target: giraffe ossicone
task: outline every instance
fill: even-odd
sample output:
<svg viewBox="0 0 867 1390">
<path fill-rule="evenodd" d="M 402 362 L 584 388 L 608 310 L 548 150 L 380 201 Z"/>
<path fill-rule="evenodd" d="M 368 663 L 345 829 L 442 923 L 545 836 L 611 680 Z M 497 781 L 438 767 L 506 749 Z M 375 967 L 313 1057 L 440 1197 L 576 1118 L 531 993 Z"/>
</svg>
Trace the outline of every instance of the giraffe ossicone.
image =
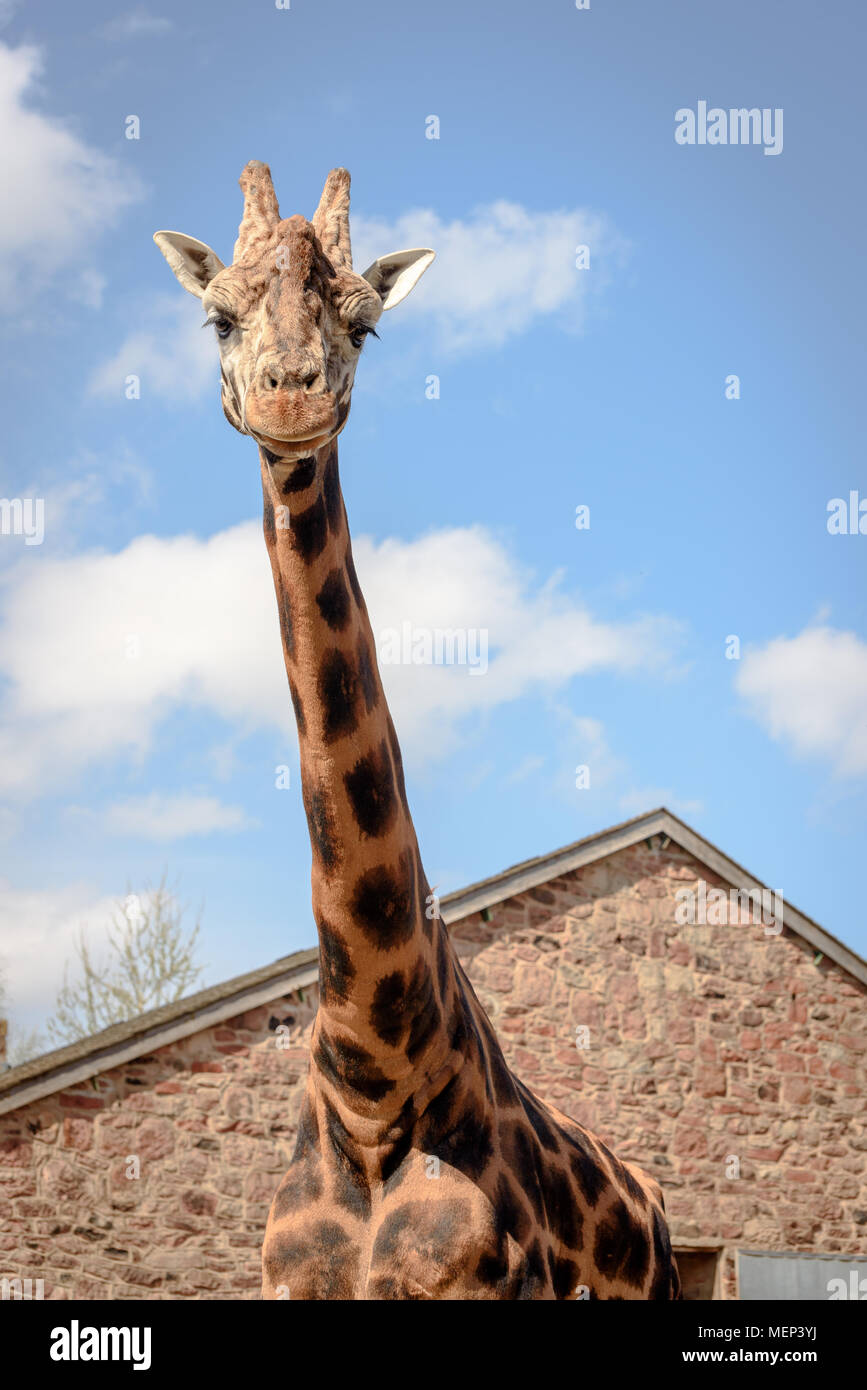
<svg viewBox="0 0 867 1390">
<path fill-rule="evenodd" d="M 381 683 L 370 622 L 355 568 L 339 479 L 336 438 L 346 423 L 358 356 L 382 313 L 406 297 L 435 255 L 419 247 L 383 256 L 360 275 L 352 269 L 348 172 L 332 170 L 313 218 L 281 218 L 268 167 L 254 160 L 241 175 L 244 209 L 231 265 L 225 265 L 205 243 L 173 231 L 154 237 L 182 286 L 200 299 L 219 343 L 223 408 L 231 424 L 259 444 L 266 545 L 272 569 L 285 665 L 298 731 L 303 799 L 312 848 L 312 901 L 320 947 L 320 997 L 295 1151 L 270 1209 L 263 1245 L 263 1297 L 270 1299 L 671 1299 L 680 1292 L 657 1182 L 615 1156 L 602 1141 L 531 1093 L 509 1070 L 493 1029 L 458 960 L 424 874 L 406 794 L 400 749 Z"/>
</svg>

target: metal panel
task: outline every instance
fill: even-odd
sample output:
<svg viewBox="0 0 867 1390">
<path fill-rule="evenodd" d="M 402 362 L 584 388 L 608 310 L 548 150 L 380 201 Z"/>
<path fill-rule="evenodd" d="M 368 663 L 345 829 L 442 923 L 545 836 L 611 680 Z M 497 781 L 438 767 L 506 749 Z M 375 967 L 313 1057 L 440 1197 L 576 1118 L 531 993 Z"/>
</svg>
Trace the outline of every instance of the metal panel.
<svg viewBox="0 0 867 1390">
<path fill-rule="evenodd" d="M 867 1256 L 797 1254 L 788 1252 L 756 1252 L 738 1251 L 739 1296 L 741 1300 L 828 1301 L 832 1299 L 867 1299 Z"/>
</svg>

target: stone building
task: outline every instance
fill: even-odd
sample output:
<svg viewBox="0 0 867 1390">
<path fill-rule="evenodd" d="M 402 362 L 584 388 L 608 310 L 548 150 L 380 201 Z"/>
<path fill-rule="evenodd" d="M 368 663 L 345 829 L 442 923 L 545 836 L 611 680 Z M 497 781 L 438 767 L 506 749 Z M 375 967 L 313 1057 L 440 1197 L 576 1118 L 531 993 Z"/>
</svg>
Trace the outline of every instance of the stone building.
<svg viewBox="0 0 867 1390">
<path fill-rule="evenodd" d="M 867 1125 L 865 1083 L 867 964 L 817 924 L 762 890 L 763 885 L 664 809 L 658 810 L 448 896 L 440 906 L 471 980 L 494 1022 L 512 1067 L 530 1086 L 651 1172 L 661 1184 L 688 1297 L 867 1297 Z M 0 1276 L 47 1298 L 256 1298 L 260 1247 L 269 1202 L 290 1159 L 317 997 L 317 951 L 308 949 L 0 1074 Z"/>
</svg>

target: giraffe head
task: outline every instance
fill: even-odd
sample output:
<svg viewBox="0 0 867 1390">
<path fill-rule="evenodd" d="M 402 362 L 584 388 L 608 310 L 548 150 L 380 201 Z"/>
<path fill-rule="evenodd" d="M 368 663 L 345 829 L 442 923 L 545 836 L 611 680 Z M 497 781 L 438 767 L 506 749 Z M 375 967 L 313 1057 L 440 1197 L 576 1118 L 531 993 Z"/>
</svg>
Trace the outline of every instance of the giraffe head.
<svg viewBox="0 0 867 1390">
<path fill-rule="evenodd" d="M 360 275 L 352 269 L 349 224 L 349 173 L 339 168 L 331 171 L 311 223 L 301 215 L 281 219 L 268 165 L 252 160 L 240 175 L 245 207 L 231 265 L 225 266 L 208 245 L 172 230 L 156 232 L 154 239 L 182 286 L 203 301 L 207 323 L 212 324 L 220 347 L 223 410 L 234 428 L 253 437 L 275 461 L 288 462 L 313 455 L 340 432 L 348 416 L 355 371 L 365 337 L 373 331 L 382 312 L 404 299 L 435 256 L 430 249 L 405 250 L 380 257 Z"/>
</svg>

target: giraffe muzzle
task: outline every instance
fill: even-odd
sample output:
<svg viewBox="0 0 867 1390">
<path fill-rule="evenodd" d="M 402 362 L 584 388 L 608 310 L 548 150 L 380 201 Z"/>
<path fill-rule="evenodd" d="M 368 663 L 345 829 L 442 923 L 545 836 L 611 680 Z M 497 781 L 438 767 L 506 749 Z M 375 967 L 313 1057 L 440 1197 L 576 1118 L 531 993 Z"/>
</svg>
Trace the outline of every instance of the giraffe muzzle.
<svg viewBox="0 0 867 1390">
<path fill-rule="evenodd" d="M 246 424 L 251 433 L 271 448 L 279 452 L 279 446 L 310 445 L 315 439 L 325 441 L 337 427 L 338 415 L 336 397 L 331 391 L 311 396 L 306 390 L 293 390 L 249 391 L 246 398 L 244 415 Z"/>
</svg>

